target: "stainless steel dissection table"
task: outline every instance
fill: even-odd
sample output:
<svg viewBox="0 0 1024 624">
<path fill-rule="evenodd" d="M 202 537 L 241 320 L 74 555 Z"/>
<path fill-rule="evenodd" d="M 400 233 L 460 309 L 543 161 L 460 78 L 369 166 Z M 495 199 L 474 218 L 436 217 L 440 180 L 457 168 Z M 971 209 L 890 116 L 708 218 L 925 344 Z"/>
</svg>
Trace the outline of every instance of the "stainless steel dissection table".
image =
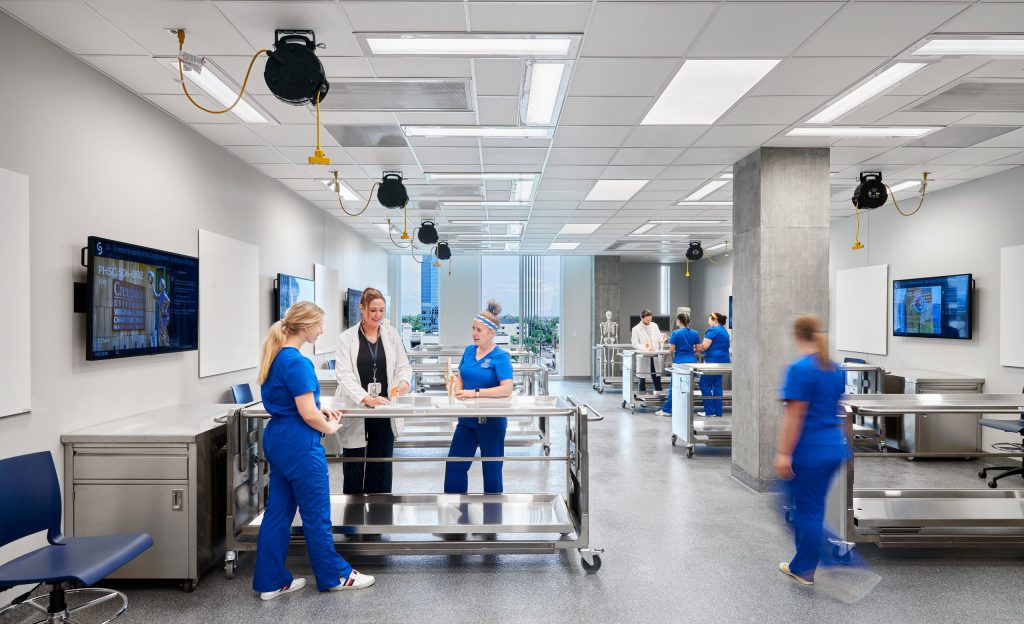
<svg viewBox="0 0 1024 624">
<path fill-rule="evenodd" d="M 661 351 L 639 351 L 628 349 L 622 351 L 620 355 L 622 359 L 622 407 L 633 412 L 638 408 L 658 409 L 667 400 L 667 392 L 663 390 L 659 392 L 654 389 L 653 384 L 649 378 L 645 382 L 645 387 L 648 381 L 652 384 L 650 391 L 639 391 L 639 380 L 643 375 L 651 376 L 651 372 L 638 370 L 641 361 L 648 361 L 648 370 L 653 359 L 659 359 L 663 362 L 662 371 L 659 375 L 664 376 L 667 366 L 669 353 L 667 350 Z"/>
<path fill-rule="evenodd" d="M 687 458 L 693 458 L 696 443 L 702 444 L 708 447 L 731 447 L 732 429 L 731 391 L 724 391 L 724 397 L 703 397 L 699 390 L 699 379 L 705 375 L 732 376 L 732 363 L 678 363 L 670 367 L 673 397 L 671 420 L 672 446 L 676 445 L 680 438 L 685 442 Z M 699 408 L 703 406 L 704 400 L 710 398 L 723 400 L 723 409 L 728 406 L 729 416 L 709 417 L 697 415 Z"/>
<path fill-rule="evenodd" d="M 603 394 L 605 389 L 611 387 L 621 387 L 623 383 L 621 352 L 632 348 L 631 344 L 602 344 L 593 345 L 592 382 L 592 388 Z"/>
</svg>

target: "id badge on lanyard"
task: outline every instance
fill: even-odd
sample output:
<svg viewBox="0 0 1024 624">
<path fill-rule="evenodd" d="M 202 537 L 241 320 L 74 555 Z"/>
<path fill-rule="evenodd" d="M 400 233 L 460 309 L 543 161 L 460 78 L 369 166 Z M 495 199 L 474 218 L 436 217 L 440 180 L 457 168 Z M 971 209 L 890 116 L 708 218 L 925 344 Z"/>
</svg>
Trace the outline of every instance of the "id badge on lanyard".
<svg viewBox="0 0 1024 624">
<path fill-rule="evenodd" d="M 367 391 L 372 398 L 379 398 L 382 387 L 382 384 L 378 382 L 373 382 L 367 385 Z"/>
</svg>

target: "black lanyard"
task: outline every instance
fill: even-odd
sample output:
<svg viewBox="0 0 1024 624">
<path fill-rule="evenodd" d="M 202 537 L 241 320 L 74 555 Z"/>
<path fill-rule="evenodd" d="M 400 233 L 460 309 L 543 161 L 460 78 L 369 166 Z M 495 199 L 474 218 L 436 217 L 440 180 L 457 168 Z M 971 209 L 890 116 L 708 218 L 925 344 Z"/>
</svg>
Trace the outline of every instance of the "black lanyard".
<svg viewBox="0 0 1024 624">
<path fill-rule="evenodd" d="M 359 329 L 365 341 L 373 363 L 373 383 L 376 383 L 377 364 L 381 338 L 380 334 L 378 332 L 378 338 L 377 342 L 371 343 L 364 333 Z"/>
</svg>

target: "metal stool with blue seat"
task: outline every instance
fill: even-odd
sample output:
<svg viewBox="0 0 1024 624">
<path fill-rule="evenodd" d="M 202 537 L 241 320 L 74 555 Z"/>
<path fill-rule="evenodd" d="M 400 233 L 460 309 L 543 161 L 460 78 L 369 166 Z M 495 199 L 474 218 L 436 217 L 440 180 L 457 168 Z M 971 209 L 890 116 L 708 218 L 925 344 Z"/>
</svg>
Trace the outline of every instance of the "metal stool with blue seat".
<svg viewBox="0 0 1024 624">
<path fill-rule="evenodd" d="M 1024 411 L 1016 421 L 1010 421 L 991 419 L 979 419 L 979 425 L 1002 431 L 1018 434 L 1022 436 L 1022 443 L 1001 442 L 992 444 L 993 449 L 1005 452 L 1024 452 Z M 1021 465 L 1015 466 L 995 466 L 982 469 L 978 474 L 979 478 L 986 478 L 989 471 L 1003 471 L 995 477 L 987 484 L 991 488 L 998 488 L 998 480 L 1011 476 L 1018 475 L 1024 476 L 1024 459 Z"/>
<path fill-rule="evenodd" d="M 41 452 L 0 460 L 0 490 L 3 500 L 0 510 L 0 547 L 45 530 L 49 544 L 0 566 L 0 591 L 28 584 L 50 584 L 51 593 L 29 599 L 31 591 L 18 597 L 7 607 L 0 610 L 0 615 L 20 607 L 32 608 L 46 616 L 41 622 L 73 622 L 72 615 L 119 597 L 122 605 L 106 623 L 120 616 L 127 608 L 127 598 L 122 592 L 90 587 L 112 573 L 152 546 L 153 539 L 145 533 L 88 537 L 66 537 L 61 534 L 61 493 L 54 464 L 50 452 Z M 98 594 L 94 599 L 69 608 L 66 596 L 79 593 L 87 595 Z M 67 589 L 68 582 L 81 583 L 82 589 Z"/>
</svg>

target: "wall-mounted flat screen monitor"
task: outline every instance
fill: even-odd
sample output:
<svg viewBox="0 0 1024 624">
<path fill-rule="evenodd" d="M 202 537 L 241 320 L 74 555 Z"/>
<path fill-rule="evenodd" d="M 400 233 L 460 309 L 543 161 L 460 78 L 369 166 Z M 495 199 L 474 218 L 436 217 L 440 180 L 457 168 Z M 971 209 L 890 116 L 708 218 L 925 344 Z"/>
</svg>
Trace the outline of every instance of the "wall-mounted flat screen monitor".
<svg viewBox="0 0 1024 624">
<path fill-rule="evenodd" d="M 664 333 L 671 333 L 675 328 L 674 316 L 671 318 L 666 315 L 654 315 L 651 322 L 657 325 L 660 330 Z M 640 315 L 630 316 L 630 330 L 642 321 Z"/>
<path fill-rule="evenodd" d="M 353 327 L 357 325 L 361 319 L 361 312 L 360 303 L 362 295 L 362 290 L 351 289 L 347 289 L 346 304 L 347 327 Z"/>
<path fill-rule="evenodd" d="M 972 309 L 974 284 L 971 273 L 947 276 L 898 280 L 893 280 L 893 336 L 959 339 L 967 340 L 972 338 Z"/>
<path fill-rule="evenodd" d="M 91 236 L 88 240 L 88 263 L 87 304 L 88 310 L 86 360 L 96 360 L 194 350 L 198 349 L 198 313 L 199 309 L 198 258 Z"/>
<path fill-rule="evenodd" d="M 289 307 L 300 301 L 306 301 L 313 302 L 315 297 L 314 280 L 279 273 L 277 281 L 277 304 L 276 308 L 277 320 L 283 318 Z"/>
<path fill-rule="evenodd" d="M 730 294 L 728 302 L 728 329 L 733 329 L 733 296 Z"/>
</svg>

